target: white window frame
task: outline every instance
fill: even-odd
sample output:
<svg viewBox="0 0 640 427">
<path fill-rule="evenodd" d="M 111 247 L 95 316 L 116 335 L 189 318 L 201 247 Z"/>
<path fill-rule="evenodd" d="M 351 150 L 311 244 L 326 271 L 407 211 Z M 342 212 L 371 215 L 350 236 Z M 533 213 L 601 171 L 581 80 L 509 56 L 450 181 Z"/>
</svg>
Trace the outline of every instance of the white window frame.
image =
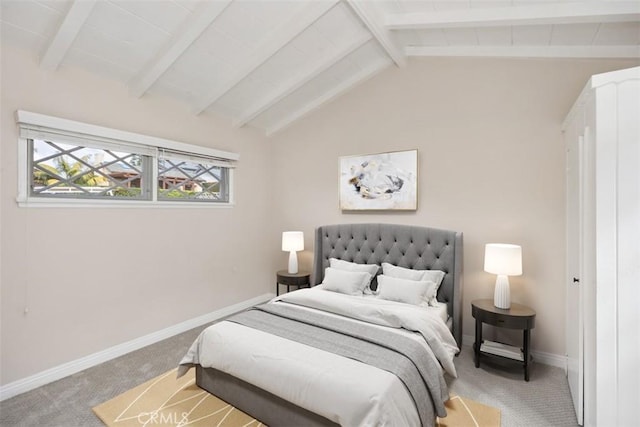
<svg viewBox="0 0 640 427">
<path fill-rule="evenodd" d="M 18 140 L 18 187 L 17 202 L 20 207 L 83 207 L 124 208 L 228 208 L 235 205 L 234 169 L 239 159 L 239 154 L 186 143 L 104 127 L 21 110 L 17 110 L 16 119 L 20 132 Z M 70 137 L 85 138 L 95 141 L 103 141 L 107 144 L 120 144 L 150 154 L 152 158 L 152 200 L 122 200 L 52 197 L 40 197 L 31 195 L 29 187 L 31 168 L 29 157 L 27 140 L 38 133 L 66 135 Z M 157 156 L 164 151 L 177 152 L 218 162 L 228 170 L 228 188 L 229 198 L 227 202 L 163 201 L 157 199 L 158 173 Z"/>
</svg>

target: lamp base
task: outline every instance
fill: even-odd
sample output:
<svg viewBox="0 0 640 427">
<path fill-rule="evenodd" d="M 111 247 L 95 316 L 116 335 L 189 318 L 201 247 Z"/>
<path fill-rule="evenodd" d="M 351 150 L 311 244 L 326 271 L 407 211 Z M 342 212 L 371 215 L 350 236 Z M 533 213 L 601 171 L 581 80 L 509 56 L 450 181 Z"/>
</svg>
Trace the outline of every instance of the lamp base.
<svg viewBox="0 0 640 427">
<path fill-rule="evenodd" d="M 496 281 L 494 293 L 494 306 L 498 308 L 505 309 L 510 309 L 510 287 L 507 275 L 498 275 Z"/>
<path fill-rule="evenodd" d="M 297 274 L 298 272 L 298 264 L 297 255 L 295 251 L 290 251 L 289 258 L 288 269 L 288 273 L 293 274 Z"/>
</svg>

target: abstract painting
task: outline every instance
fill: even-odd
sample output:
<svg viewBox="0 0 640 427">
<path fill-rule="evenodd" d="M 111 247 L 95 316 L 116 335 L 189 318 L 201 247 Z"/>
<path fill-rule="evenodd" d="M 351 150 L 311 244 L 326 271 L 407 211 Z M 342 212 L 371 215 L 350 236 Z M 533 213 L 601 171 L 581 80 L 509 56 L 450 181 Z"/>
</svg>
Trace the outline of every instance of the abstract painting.
<svg viewBox="0 0 640 427">
<path fill-rule="evenodd" d="M 417 150 L 404 151 L 365 155 L 340 157 L 340 174 L 339 178 L 340 206 L 341 210 L 417 210 Z"/>
</svg>

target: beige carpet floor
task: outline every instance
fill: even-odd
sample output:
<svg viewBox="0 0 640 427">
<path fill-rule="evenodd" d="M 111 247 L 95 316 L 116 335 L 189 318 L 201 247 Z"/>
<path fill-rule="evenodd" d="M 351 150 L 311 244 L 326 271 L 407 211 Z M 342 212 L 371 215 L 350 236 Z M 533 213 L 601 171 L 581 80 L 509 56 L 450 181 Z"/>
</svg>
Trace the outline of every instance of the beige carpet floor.
<svg viewBox="0 0 640 427">
<path fill-rule="evenodd" d="M 169 371 L 116 397 L 93 408 L 97 416 L 109 427 L 148 426 L 202 427 L 216 425 L 221 427 L 264 426 L 260 422 L 196 386 L 193 368 L 188 374 L 177 380 L 175 370 Z M 436 419 L 436 425 L 443 427 L 464 427 L 468 426 L 485 427 L 500 427 L 500 410 L 459 396 L 453 396 L 446 404 L 448 414 L 446 418 Z"/>
</svg>

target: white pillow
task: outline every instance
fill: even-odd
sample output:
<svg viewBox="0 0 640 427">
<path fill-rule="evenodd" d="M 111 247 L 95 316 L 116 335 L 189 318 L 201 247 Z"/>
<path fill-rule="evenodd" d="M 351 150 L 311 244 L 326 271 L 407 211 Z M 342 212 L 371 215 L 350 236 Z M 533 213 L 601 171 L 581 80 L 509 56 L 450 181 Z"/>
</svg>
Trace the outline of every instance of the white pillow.
<svg viewBox="0 0 640 427">
<path fill-rule="evenodd" d="M 325 274 L 322 283 L 323 289 L 336 292 L 352 295 L 361 296 L 365 287 L 367 286 L 371 279 L 371 274 L 366 272 L 347 271 L 329 267 L 325 269 Z"/>
<path fill-rule="evenodd" d="M 425 300 L 434 294 L 435 286 L 435 282 L 425 281 L 419 281 L 397 278 L 384 275 L 378 276 L 378 298 L 394 301 L 397 301 L 418 306 L 422 305 Z"/>
<path fill-rule="evenodd" d="M 373 292 L 370 288 L 370 283 L 372 279 L 376 276 L 378 272 L 380 267 L 376 264 L 360 264 L 337 259 L 335 258 L 329 258 L 330 267 L 346 271 L 366 272 L 371 275 L 371 279 L 367 284 L 364 290 L 364 294 L 372 294 Z"/>
<path fill-rule="evenodd" d="M 435 291 L 432 297 L 429 297 L 427 301 L 429 305 L 436 306 L 438 302 L 436 296 L 439 288 L 445 275 L 445 272 L 438 270 L 416 270 L 395 266 L 389 263 L 382 263 L 383 275 L 387 275 L 391 277 L 417 281 L 427 281 L 435 283 Z"/>
</svg>

